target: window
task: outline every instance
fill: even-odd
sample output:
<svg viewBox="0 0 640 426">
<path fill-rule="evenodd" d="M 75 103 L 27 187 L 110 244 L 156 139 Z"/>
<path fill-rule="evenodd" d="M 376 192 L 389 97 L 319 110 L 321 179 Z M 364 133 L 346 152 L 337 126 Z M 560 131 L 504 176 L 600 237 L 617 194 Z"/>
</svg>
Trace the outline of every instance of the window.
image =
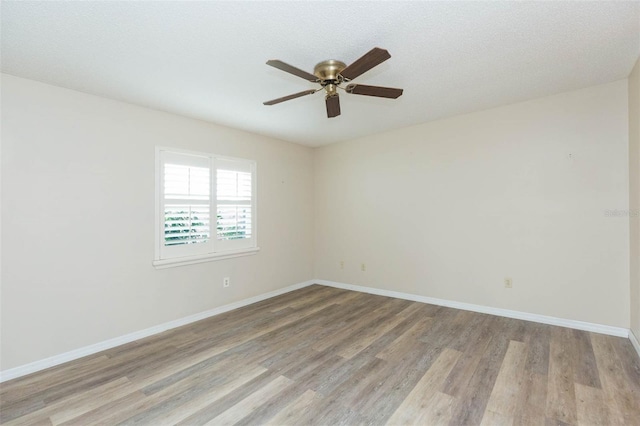
<svg viewBox="0 0 640 426">
<path fill-rule="evenodd" d="M 255 180 L 256 176 L 256 165 L 254 161 L 192 152 L 158 148 L 156 155 L 157 166 L 156 179 L 157 203 L 156 226 L 157 244 L 154 265 L 158 267 L 176 266 L 257 253 L 258 249 L 256 242 Z"/>
</svg>

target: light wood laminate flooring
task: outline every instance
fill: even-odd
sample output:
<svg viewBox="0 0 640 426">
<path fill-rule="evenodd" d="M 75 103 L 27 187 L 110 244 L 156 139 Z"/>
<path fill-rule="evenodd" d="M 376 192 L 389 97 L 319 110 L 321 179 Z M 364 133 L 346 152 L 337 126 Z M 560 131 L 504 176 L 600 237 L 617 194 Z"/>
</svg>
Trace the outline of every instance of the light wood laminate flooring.
<svg viewBox="0 0 640 426">
<path fill-rule="evenodd" d="M 0 423 L 10 425 L 119 425 L 202 425 L 336 425 L 384 424 L 439 425 L 513 425 L 640 425 L 640 361 L 628 339 L 621 338 L 328 287 L 314 285 L 21 378 L 0 385 Z"/>
</svg>

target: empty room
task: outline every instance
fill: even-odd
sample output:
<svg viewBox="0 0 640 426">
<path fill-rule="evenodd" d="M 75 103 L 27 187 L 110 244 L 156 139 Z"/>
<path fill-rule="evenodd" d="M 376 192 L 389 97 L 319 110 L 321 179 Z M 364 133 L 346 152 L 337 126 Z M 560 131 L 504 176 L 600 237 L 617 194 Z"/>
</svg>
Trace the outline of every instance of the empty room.
<svg viewBox="0 0 640 426">
<path fill-rule="evenodd" d="M 1 1 L 0 119 L 0 425 L 640 425 L 640 1 L 558 2 L 474 1 Z"/>
</svg>

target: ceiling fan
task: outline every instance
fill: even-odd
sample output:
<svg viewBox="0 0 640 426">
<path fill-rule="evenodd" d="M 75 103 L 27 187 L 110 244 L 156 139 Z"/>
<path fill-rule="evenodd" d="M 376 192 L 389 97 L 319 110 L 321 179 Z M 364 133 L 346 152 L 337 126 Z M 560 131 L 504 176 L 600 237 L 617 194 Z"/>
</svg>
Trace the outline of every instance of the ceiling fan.
<svg viewBox="0 0 640 426">
<path fill-rule="evenodd" d="M 336 60 L 328 60 L 318 63 L 314 68 L 314 75 L 278 60 L 268 60 L 266 64 L 309 81 L 320 84 L 321 88 L 308 90 L 271 100 L 263 103 L 265 105 L 273 105 L 307 95 L 313 94 L 324 89 L 327 114 L 329 119 L 340 115 L 340 104 L 337 89 L 344 89 L 346 93 L 396 99 L 403 94 L 403 89 L 355 84 L 348 84 L 345 88 L 340 85 L 354 79 L 385 61 L 391 57 L 387 50 L 376 47 L 348 66 L 343 62 Z"/>
</svg>

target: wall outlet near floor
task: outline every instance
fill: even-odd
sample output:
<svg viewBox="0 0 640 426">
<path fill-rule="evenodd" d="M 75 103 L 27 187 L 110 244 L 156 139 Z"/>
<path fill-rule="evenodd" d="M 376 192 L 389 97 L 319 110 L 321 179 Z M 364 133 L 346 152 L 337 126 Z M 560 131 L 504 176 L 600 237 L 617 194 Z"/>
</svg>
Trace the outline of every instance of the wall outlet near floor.
<svg viewBox="0 0 640 426">
<path fill-rule="evenodd" d="M 361 263 L 361 270 L 362 272 L 366 271 L 366 265 L 365 263 Z"/>
<path fill-rule="evenodd" d="M 223 280 L 223 287 L 225 288 L 230 286 L 230 277 L 224 277 Z"/>
<path fill-rule="evenodd" d="M 341 270 L 345 269 L 344 268 L 344 261 L 340 261 L 339 264 Z"/>
<path fill-rule="evenodd" d="M 513 285 L 512 278 L 507 277 L 507 278 L 504 279 L 504 287 L 507 288 L 512 288 Z"/>
</svg>

